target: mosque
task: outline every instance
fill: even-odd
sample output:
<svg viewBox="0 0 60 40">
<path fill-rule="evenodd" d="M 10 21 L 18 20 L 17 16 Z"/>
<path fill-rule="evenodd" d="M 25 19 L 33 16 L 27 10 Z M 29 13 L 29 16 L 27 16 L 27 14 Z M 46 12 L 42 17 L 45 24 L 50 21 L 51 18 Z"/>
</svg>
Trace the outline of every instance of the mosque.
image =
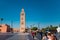
<svg viewBox="0 0 60 40">
<path fill-rule="evenodd" d="M 25 13 L 23 7 L 20 14 L 20 29 L 14 28 L 10 28 L 10 26 L 6 24 L 0 24 L 0 32 L 4 33 L 9 32 L 25 32 Z"/>
</svg>

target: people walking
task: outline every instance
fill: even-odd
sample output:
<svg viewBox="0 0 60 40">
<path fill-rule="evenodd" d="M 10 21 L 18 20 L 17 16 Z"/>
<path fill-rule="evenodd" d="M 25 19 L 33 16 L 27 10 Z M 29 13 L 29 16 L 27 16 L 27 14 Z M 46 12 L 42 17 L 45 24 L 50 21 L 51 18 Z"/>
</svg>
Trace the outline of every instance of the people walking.
<svg viewBox="0 0 60 40">
<path fill-rule="evenodd" d="M 35 32 L 31 32 L 34 39 L 35 33 Z"/>
<path fill-rule="evenodd" d="M 57 38 L 53 33 L 50 32 L 47 34 L 48 40 L 57 40 Z"/>
<path fill-rule="evenodd" d="M 57 38 L 53 33 L 51 34 L 52 40 L 57 40 Z"/>
<path fill-rule="evenodd" d="M 45 33 L 42 39 L 43 40 L 48 40 L 46 33 Z"/>
<path fill-rule="evenodd" d="M 47 34 L 48 40 L 52 40 L 51 35 L 51 33 L 49 31 Z"/>
</svg>

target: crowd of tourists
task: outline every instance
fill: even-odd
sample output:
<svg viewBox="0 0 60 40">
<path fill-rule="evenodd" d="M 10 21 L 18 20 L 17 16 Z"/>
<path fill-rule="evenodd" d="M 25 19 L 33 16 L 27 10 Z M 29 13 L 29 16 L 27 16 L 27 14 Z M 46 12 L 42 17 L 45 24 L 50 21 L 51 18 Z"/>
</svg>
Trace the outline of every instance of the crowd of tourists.
<svg viewBox="0 0 60 40">
<path fill-rule="evenodd" d="M 42 39 L 43 40 L 57 40 L 57 37 L 53 34 L 55 33 L 48 32 L 47 34 L 45 33 Z"/>
<path fill-rule="evenodd" d="M 36 32 L 31 32 L 32 33 L 33 38 L 36 37 L 38 35 L 38 37 L 37 37 L 39 40 L 58 40 L 55 34 L 53 33 L 52 32 L 42 33 L 42 32 L 38 32 L 36 33 Z M 40 34 L 38 35 L 38 34 Z M 40 35 L 40 36 L 39 36 Z"/>
</svg>

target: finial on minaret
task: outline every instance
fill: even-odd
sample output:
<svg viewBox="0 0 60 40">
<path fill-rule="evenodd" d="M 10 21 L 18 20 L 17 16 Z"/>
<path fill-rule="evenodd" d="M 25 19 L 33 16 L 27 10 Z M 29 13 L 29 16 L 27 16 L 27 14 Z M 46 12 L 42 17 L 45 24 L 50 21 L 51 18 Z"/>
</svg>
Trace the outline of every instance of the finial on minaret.
<svg viewBox="0 0 60 40">
<path fill-rule="evenodd" d="M 24 12 L 24 8 L 22 8 L 22 12 Z"/>
</svg>

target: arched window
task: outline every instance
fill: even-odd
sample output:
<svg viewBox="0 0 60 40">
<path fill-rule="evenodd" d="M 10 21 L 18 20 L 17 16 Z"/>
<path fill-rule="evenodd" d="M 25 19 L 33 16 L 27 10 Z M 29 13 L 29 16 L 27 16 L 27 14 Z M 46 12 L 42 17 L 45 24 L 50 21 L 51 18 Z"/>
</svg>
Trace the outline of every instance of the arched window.
<svg viewBox="0 0 60 40">
<path fill-rule="evenodd" d="M 24 14 L 25 13 L 20 14 L 23 16 Z"/>
<path fill-rule="evenodd" d="M 23 18 L 20 19 L 23 20 Z"/>
<path fill-rule="evenodd" d="M 22 22 L 21 24 L 23 25 L 25 23 Z"/>
</svg>

